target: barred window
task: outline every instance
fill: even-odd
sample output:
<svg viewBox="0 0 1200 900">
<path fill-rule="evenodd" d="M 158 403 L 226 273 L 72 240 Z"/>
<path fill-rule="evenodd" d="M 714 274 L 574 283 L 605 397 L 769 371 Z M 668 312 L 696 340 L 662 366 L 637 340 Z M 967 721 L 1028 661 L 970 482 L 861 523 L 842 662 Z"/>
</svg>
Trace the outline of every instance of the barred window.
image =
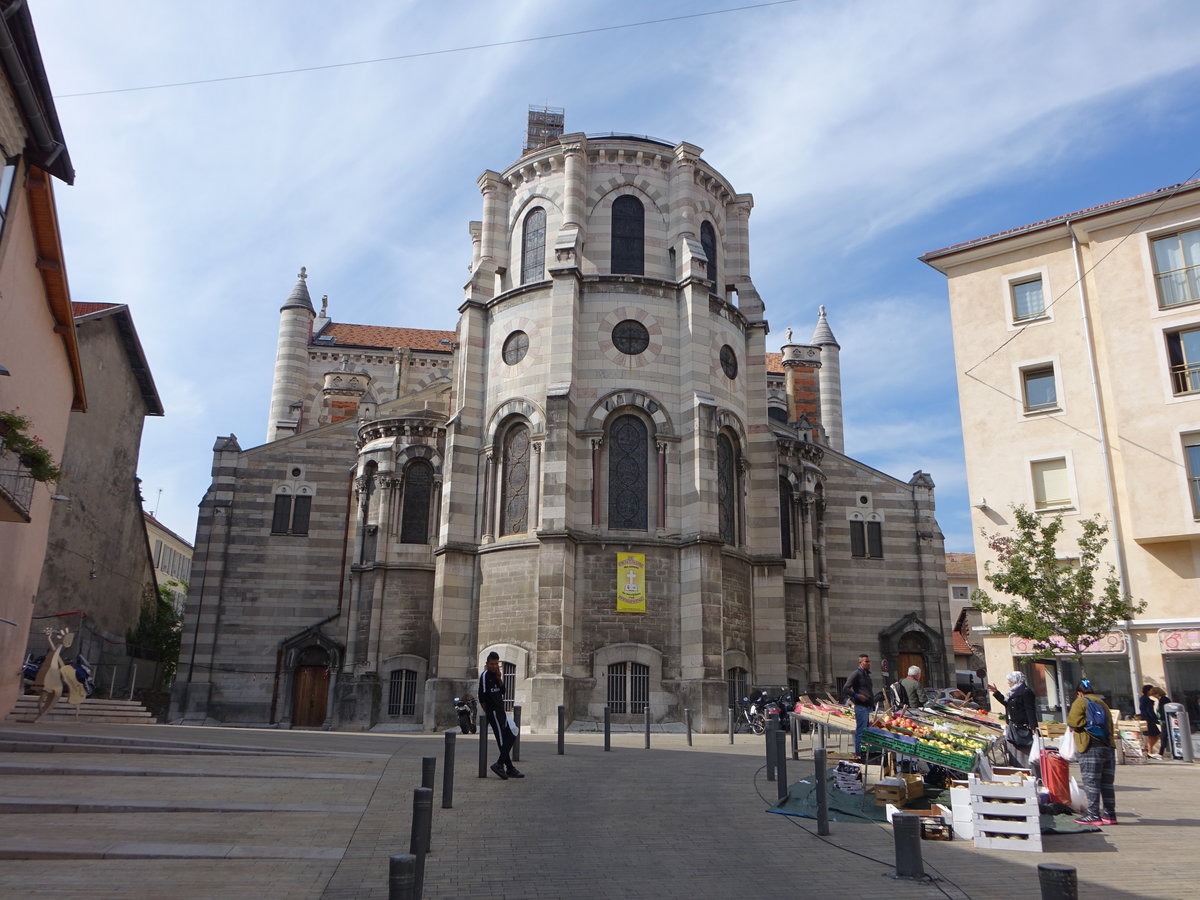
<svg viewBox="0 0 1200 900">
<path fill-rule="evenodd" d="M 732 667 L 726 671 L 726 677 L 729 694 L 729 706 L 734 707 L 738 706 L 741 700 L 747 696 L 747 671 L 740 667 Z"/>
<path fill-rule="evenodd" d="M 648 527 L 648 493 L 649 483 L 648 460 L 648 431 L 644 422 L 636 415 L 623 415 L 614 420 L 609 432 L 609 528 L 646 531 Z"/>
<path fill-rule="evenodd" d="M 531 444 L 529 428 L 522 423 L 510 428 L 504 436 L 502 466 L 501 523 L 500 535 L 528 532 L 528 516 L 529 478 Z"/>
<path fill-rule="evenodd" d="M 706 269 L 706 278 L 714 283 L 714 291 L 717 278 L 717 246 L 715 230 L 710 222 L 706 221 L 701 224 L 701 244 L 707 260 Z"/>
<path fill-rule="evenodd" d="M 415 460 L 406 467 L 404 475 L 403 490 L 403 502 L 400 541 L 403 543 L 427 544 L 429 536 L 429 522 L 433 483 L 433 470 L 431 465 L 423 460 Z"/>
<path fill-rule="evenodd" d="M 543 280 L 544 275 L 546 232 L 546 213 L 542 207 L 535 207 L 526 215 L 523 226 L 521 284 L 527 284 Z"/>
<path fill-rule="evenodd" d="M 632 662 L 620 662 L 608 665 L 607 680 L 608 685 L 607 698 L 608 706 L 613 714 L 643 714 L 648 707 L 649 701 L 649 665 Z"/>
<path fill-rule="evenodd" d="M 644 275 L 644 209 L 642 204 L 636 197 L 625 195 L 616 199 L 612 206 L 611 259 L 611 273 L 616 274 Z"/>
<path fill-rule="evenodd" d="M 388 716 L 414 716 L 416 712 L 416 682 L 417 674 L 414 670 L 398 669 L 390 673 L 388 700 Z"/>
<path fill-rule="evenodd" d="M 501 667 L 505 690 L 505 708 L 507 712 L 512 712 L 515 702 L 516 680 L 516 667 L 515 663 L 509 662 L 502 662 Z"/>
</svg>

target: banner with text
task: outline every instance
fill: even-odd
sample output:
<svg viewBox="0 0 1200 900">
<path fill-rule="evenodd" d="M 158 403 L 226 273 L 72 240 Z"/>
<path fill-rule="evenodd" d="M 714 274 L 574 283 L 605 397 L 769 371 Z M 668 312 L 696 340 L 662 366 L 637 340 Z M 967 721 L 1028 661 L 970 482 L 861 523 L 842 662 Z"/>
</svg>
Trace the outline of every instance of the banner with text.
<svg viewBox="0 0 1200 900">
<path fill-rule="evenodd" d="M 618 552 L 616 556 L 617 566 L 617 599 L 616 608 L 617 612 L 636 613 L 646 613 L 645 572 L 645 554 Z"/>
</svg>

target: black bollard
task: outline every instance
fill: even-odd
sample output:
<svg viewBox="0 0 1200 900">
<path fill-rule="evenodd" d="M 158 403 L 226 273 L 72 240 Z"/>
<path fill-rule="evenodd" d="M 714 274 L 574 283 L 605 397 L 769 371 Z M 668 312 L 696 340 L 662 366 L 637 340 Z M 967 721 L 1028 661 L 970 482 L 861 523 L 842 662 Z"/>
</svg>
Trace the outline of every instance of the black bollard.
<svg viewBox="0 0 1200 900">
<path fill-rule="evenodd" d="M 604 751 L 611 751 L 611 709 L 606 705 L 604 709 Z"/>
<path fill-rule="evenodd" d="M 921 824 L 919 816 L 906 813 L 896 813 L 892 820 L 894 834 L 896 861 L 896 877 L 920 879 L 924 877 L 921 842 Z"/>
<path fill-rule="evenodd" d="M 399 854 L 389 857 L 389 889 L 388 900 L 419 900 L 418 895 L 414 892 L 416 875 L 417 858 L 411 854 Z"/>
<path fill-rule="evenodd" d="M 686 709 L 685 707 L 684 714 L 687 737 L 687 745 L 692 747 L 692 722 L 691 709 Z"/>
<path fill-rule="evenodd" d="M 486 778 L 488 773 L 487 754 L 487 742 L 488 724 L 485 716 L 485 721 L 480 723 L 479 728 L 478 773 L 478 777 L 482 778 Z"/>
<path fill-rule="evenodd" d="M 788 793 L 787 772 L 786 773 L 787 759 L 786 747 L 787 735 L 781 730 L 776 730 L 775 735 L 776 743 L 777 795 L 780 803 L 786 798 Z"/>
<path fill-rule="evenodd" d="M 827 774 L 827 751 L 824 747 L 814 748 L 814 782 L 816 791 L 818 835 L 826 836 L 830 833 L 828 813 Z"/>
<path fill-rule="evenodd" d="M 765 738 L 766 772 L 767 781 L 772 782 L 776 781 L 775 772 L 776 767 L 775 752 L 776 747 L 774 739 L 777 723 L 775 719 L 768 719 L 764 733 Z"/>
<path fill-rule="evenodd" d="M 564 755 L 565 751 L 565 708 L 562 704 L 557 707 L 558 727 L 557 751 L 558 755 Z"/>
<path fill-rule="evenodd" d="M 651 744 L 650 739 L 650 711 L 647 703 L 644 713 L 645 742 L 644 745 L 645 749 L 650 749 Z"/>
<path fill-rule="evenodd" d="M 1042 900 L 1078 900 L 1078 885 L 1076 868 L 1068 865 L 1052 863 L 1038 864 L 1038 875 Z"/>
<path fill-rule="evenodd" d="M 727 710 L 729 743 L 732 745 L 734 742 L 734 733 L 735 729 L 734 722 L 734 711 L 732 707 Z"/>
<path fill-rule="evenodd" d="M 798 761 L 800 757 L 799 753 L 800 733 L 800 718 L 794 714 L 789 714 L 789 718 L 791 737 L 792 759 Z"/>
<path fill-rule="evenodd" d="M 409 852 L 416 857 L 414 896 L 418 898 L 422 895 L 425 861 L 431 829 L 432 809 L 432 790 L 427 788 L 416 788 L 414 791 L 412 821 Z"/>
<path fill-rule="evenodd" d="M 514 762 L 520 762 L 520 751 L 521 741 L 520 737 L 521 725 L 521 705 L 514 705 L 513 710 L 513 716 L 514 722 L 517 727 L 514 744 L 510 755 Z"/>
<path fill-rule="evenodd" d="M 452 732 L 447 732 L 445 736 L 444 749 L 443 774 L 442 809 L 452 809 L 453 801 L 454 766 L 456 742 L 456 735 Z"/>
<path fill-rule="evenodd" d="M 424 756 L 422 759 L 422 774 L 421 787 L 433 789 L 434 785 L 436 769 L 436 757 L 432 756 Z"/>
</svg>

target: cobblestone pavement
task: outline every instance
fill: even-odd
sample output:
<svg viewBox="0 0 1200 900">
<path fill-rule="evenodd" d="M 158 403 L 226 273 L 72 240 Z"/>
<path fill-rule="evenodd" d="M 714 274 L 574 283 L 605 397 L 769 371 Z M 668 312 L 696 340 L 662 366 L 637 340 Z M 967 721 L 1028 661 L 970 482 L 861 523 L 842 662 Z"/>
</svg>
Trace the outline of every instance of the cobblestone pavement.
<svg viewBox="0 0 1200 900">
<path fill-rule="evenodd" d="M 860 897 L 866 890 L 897 898 L 999 898 L 1039 896 L 1036 864 L 1051 861 L 1078 867 L 1082 898 L 1189 898 L 1197 896 L 1195 808 L 1200 796 L 1200 767 L 1161 762 L 1117 768 L 1117 800 L 1122 825 L 1091 834 L 1045 836 L 1045 853 L 976 850 L 969 841 L 921 843 L 929 882 L 895 880 L 892 829 L 884 825 L 833 823 L 830 838 L 819 839 L 812 821 L 765 813 L 777 793 L 762 771 L 762 737 L 697 735 L 691 748 L 682 734 L 655 734 L 647 751 L 641 734 L 615 734 L 612 752 L 604 752 L 601 734 L 569 733 L 561 757 L 553 735 L 522 738 L 522 781 L 477 778 L 477 737 L 457 738 L 453 809 L 441 809 L 443 736 L 81 724 L 70 727 L 14 725 L 0 727 L 0 806 L 7 824 L 0 838 L 0 897 L 121 898 L 388 898 L 388 856 L 408 851 L 413 791 L 420 784 L 422 756 L 437 756 L 431 855 L 426 860 L 425 898 L 603 898 Z M 791 781 L 811 775 L 811 761 L 789 765 Z"/>
</svg>

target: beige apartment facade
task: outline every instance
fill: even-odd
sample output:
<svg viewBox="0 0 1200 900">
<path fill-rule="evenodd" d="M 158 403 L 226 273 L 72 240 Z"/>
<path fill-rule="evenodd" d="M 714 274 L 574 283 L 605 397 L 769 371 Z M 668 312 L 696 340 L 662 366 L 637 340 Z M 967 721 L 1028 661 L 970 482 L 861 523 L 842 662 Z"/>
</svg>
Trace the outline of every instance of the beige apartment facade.
<svg viewBox="0 0 1200 900">
<path fill-rule="evenodd" d="M 1200 686 L 1200 182 L 1189 182 L 928 253 L 921 259 L 947 276 L 970 496 L 981 583 L 994 556 L 986 535 L 1012 533 L 1012 505 L 1022 504 L 1045 515 L 1063 514 L 1066 526 L 1059 549 L 1065 562 L 1071 558 L 1082 519 L 1096 515 L 1110 524 L 1106 555 L 1132 598 L 1147 601 L 1144 613 L 1117 628 L 1087 655 L 1084 666 L 1115 706 L 1132 713 L 1141 683 L 1162 685 L 1173 698 L 1186 703 L 1195 723 Z M 1081 673 L 1070 660 L 1035 658 L 1020 641 L 1007 634 L 987 633 L 983 641 L 990 673 L 1019 668 L 1029 672 L 1048 715 L 1056 711 Z"/>
</svg>

